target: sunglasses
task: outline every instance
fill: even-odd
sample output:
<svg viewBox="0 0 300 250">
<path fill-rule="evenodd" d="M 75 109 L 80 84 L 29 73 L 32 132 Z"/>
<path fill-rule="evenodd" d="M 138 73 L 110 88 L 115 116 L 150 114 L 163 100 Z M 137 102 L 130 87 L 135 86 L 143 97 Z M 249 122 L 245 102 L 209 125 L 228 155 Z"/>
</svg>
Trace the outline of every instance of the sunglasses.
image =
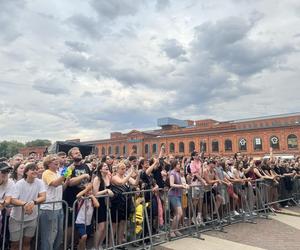
<svg viewBox="0 0 300 250">
<path fill-rule="evenodd" d="M 1 174 L 7 174 L 11 173 L 11 170 L 9 169 L 4 169 L 6 170 L 1 170 L 1 172 L 0 170 Z"/>
</svg>

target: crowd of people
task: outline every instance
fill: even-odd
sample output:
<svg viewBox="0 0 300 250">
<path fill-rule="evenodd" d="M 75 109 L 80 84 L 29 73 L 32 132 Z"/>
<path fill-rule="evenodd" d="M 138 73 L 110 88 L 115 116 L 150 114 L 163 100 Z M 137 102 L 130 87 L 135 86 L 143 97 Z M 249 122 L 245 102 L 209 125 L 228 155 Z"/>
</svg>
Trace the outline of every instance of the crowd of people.
<svg viewBox="0 0 300 250">
<path fill-rule="evenodd" d="M 1 242 L 8 249 L 19 249 L 19 244 L 23 244 L 23 249 L 30 249 L 32 242 L 36 242 L 40 250 L 61 249 L 65 236 L 64 228 L 68 228 L 67 237 L 68 244 L 73 240 L 78 249 L 86 249 L 87 239 L 93 235 L 94 249 L 102 249 L 105 241 L 108 245 L 120 245 L 128 240 L 125 229 L 130 223 L 134 235 L 149 235 L 149 229 L 155 235 L 165 223 L 166 211 L 170 210 L 170 237 L 181 236 L 180 226 L 185 224 L 185 218 L 192 205 L 193 214 L 191 223 L 202 226 L 217 217 L 225 220 L 224 211 L 225 206 L 232 217 L 247 213 L 246 208 L 254 215 L 259 205 L 257 201 L 259 182 L 263 181 L 267 186 L 267 199 L 270 204 L 269 209 L 276 211 L 288 205 L 288 199 L 294 193 L 299 191 L 300 157 L 287 160 L 273 157 L 271 149 L 270 159 L 255 159 L 238 153 L 230 157 L 215 156 L 209 157 L 195 151 L 188 157 L 166 155 L 163 147 L 158 156 L 150 159 L 139 157 L 133 153 L 126 157 L 103 156 L 89 155 L 83 159 L 80 149 L 74 146 L 68 153 L 62 152 L 51 154 L 39 159 L 34 155 L 25 158 L 20 153 L 9 159 L 2 158 L 0 162 L 0 176 Z M 145 223 L 146 213 L 151 225 Z M 70 236 L 75 233 L 78 237 L 74 238 Z"/>
</svg>

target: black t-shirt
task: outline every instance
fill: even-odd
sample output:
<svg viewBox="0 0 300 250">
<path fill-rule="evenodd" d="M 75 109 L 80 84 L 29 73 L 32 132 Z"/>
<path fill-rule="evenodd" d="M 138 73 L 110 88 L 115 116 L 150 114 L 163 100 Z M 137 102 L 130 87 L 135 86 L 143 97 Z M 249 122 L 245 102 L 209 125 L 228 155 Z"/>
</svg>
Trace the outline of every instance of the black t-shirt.
<svg viewBox="0 0 300 250">
<path fill-rule="evenodd" d="M 155 180 L 159 188 L 163 188 L 165 187 L 165 183 L 161 174 L 161 172 L 163 169 L 161 165 L 159 165 L 158 168 L 157 168 L 152 171 L 153 177 Z"/>
<path fill-rule="evenodd" d="M 85 184 L 89 182 L 91 180 L 83 179 L 80 184 L 75 186 L 68 186 L 65 190 L 63 194 L 63 199 L 68 203 L 69 207 L 72 207 L 75 200 L 76 200 L 76 196 L 79 192 L 83 190 Z M 83 165 L 76 166 L 73 171 L 71 177 L 71 178 L 81 176 L 79 175 L 85 174 L 89 174 L 91 177 L 91 172 L 88 166 L 84 164 L 81 164 Z"/>
</svg>

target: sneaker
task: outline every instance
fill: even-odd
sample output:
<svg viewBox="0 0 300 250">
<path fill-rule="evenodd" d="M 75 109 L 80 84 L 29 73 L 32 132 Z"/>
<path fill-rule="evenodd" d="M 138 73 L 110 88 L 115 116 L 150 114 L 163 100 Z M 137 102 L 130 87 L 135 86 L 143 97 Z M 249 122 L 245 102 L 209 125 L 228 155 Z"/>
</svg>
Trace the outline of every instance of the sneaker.
<svg viewBox="0 0 300 250">
<path fill-rule="evenodd" d="M 239 213 L 235 210 L 233 212 L 234 217 L 235 216 L 239 216 L 241 214 Z"/>
<path fill-rule="evenodd" d="M 257 216 L 257 213 L 256 212 L 252 212 L 253 217 L 254 216 Z"/>
<path fill-rule="evenodd" d="M 197 221 L 200 226 L 205 226 L 205 225 L 201 217 L 197 217 Z"/>
<path fill-rule="evenodd" d="M 179 237 L 183 235 L 181 232 L 177 231 L 175 231 L 175 235 Z"/>
<path fill-rule="evenodd" d="M 207 221 L 211 221 L 212 220 L 210 216 L 207 216 L 206 219 Z"/>
<path fill-rule="evenodd" d="M 221 219 L 221 223 L 224 223 L 225 224 L 229 222 L 225 219 Z"/>
</svg>

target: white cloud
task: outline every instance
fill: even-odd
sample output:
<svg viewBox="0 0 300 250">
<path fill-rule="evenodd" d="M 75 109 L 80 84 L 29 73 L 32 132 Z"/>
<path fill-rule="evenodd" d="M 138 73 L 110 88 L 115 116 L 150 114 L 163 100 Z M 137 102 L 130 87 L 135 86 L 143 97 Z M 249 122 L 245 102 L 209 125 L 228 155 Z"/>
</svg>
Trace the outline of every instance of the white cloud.
<svg viewBox="0 0 300 250">
<path fill-rule="evenodd" d="M 106 138 L 112 130 L 127 131 L 132 128 L 139 129 L 152 128 L 156 126 L 156 119 L 163 116 L 172 116 L 185 119 L 211 118 L 225 120 L 280 113 L 299 111 L 300 105 L 298 96 L 299 90 L 299 33 L 296 27 L 300 25 L 299 13 L 300 5 L 297 0 L 287 1 L 218 1 L 214 0 L 206 2 L 192 0 L 180 1 L 107 1 L 67 1 L 56 0 L 49 2 L 13 0 L 0 2 L 0 24 L 2 28 L 0 36 L 0 92 L 2 96 L 0 106 L 0 139 L 15 139 L 24 141 L 39 138 L 58 140 L 80 138 L 84 140 Z"/>
</svg>

